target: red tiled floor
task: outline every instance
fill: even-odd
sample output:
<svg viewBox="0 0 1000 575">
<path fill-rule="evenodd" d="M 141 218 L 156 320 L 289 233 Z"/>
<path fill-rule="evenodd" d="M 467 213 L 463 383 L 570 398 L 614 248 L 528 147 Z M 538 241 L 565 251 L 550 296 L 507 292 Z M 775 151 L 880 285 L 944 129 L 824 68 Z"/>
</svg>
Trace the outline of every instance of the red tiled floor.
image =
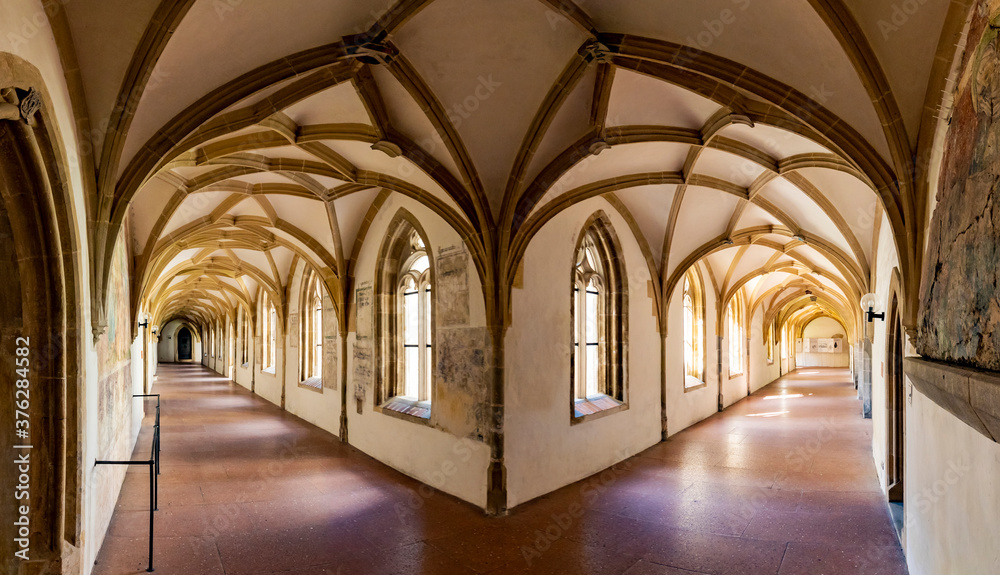
<svg viewBox="0 0 1000 575">
<path fill-rule="evenodd" d="M 906 569 L 875 474 L 871 456 L 871 422 L 862 419 L 845 371 L 814 369 L 782 379 L 741 402 L 602 474 L 569 486 L 514 509 L 508 517 L 490 519 L 471 506 L 443 494 L 417 495 L 419 483 L 386 467 L 327 434 L 200 367 L 161 365 L 155 392 L 163 394 L 160 508 L 156 516 L 156 572 L 181 575 L 290 573 L 304 575 L 399 574 L 491 574 L 768 575 L 834 574 L 905 575 Z M 94 572 L 98 575 L 145 572 L 148 517 L 148 475 L 129 472 Z M 149 426 L 141 433 L 135 459 L 148 458 Z M 801 393 L 799 398 L 766 397 Z M 781 413 L 765 419 L 754 414 Z"/>
</svg>

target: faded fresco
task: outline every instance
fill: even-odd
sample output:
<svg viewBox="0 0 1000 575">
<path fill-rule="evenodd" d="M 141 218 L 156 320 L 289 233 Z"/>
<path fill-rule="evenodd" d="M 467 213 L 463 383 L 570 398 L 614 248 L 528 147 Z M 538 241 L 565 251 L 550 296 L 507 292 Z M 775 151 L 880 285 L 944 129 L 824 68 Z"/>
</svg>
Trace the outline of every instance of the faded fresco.
<svg viewBox="0 0 1000 575">
<path fill-rule="evenodd" d="M 130 346 L 132 339 L 127 244 L 123 229 L 112 257 L 106 307 L 107 329 L 97 343 L 99 374 L 99 388 L 98 409 L 99 449 L 102 456 L 111 456 L 121 449 L 129 435 L 129 430 L 132 420 L 132 388 L 130 362 Z M 116 440 L 123 445 L 114 445 Z"/>
<path fill-rule="evenodd" d="M 470 313 L 468 279 L 468 254 L 460 245 L 441 249 L 436 261 L 437 268 L 436 289 L 438 295 L 435 299 L 437 306 L 437 321 L 440 326 L 461 326 L 468 325 Z M 443 297 L 439 294 L 448 294 Z"/>
<path fill-rule="evenodd" d="M 436 333 L 436 384 L 441 391 L 435 395 L 434 411 L 438 422 L 448 422 L 441 427 L 460 437 L 467 437 L 483 442 L 488 432 L 489 420 L 487 387 L 484 380 L 489 374 L 489 331 L 484 327 L 438 329 Z"/>
<path fill-rule="evenodd" d="M 981 1 L 973 16 L 955 98 L 955 104 L 948 132 L 936 207 L 931 226 L 921 291 L 921 307 L 916 345 L 919 353 L 926 357 L 1000 371 L 1000 347 L 996 344 L 1000 326 L 1000 299 L 996 288 L 1000 279 L 1000 210 L 997 206 L 997 186 L 1000 179 L 1000 21 L 1000 3 Z"/>
</svg>

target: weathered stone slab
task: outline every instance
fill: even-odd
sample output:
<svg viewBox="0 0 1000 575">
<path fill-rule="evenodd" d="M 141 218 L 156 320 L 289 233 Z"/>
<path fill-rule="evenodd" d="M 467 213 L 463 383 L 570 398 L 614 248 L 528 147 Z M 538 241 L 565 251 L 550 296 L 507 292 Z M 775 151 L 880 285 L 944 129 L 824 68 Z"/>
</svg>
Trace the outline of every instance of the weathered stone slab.
<svg viewBox="0 0 1000 575">
<path fill-rule="evenodd" d="M 997 375 L 973 368 L 908 356 L 904 361 L 905 374 L 919 391 L 950 413 L 986 437 L 996 442 L 1000 437 L 1000 379 Z"/>
<path fill-rule="evenodd" d="M 977 414 L 996 442 L 1000 439 L 1000 374 L 983 372 L 969 374 L 969 383 L 970 401 Z"/>
<path fill-rule="evenodd" d="M 996 287 L 1000 281 L 1000 210 L 997 205 L 1000 176 L 1000 106 L 994 101 L 1000 94 L 1000 16 L 989 22 L 996 14 L 984 5 L 974 10 L 960 77 L 970 79 L 957 84 L 946 140 L 936 206 L 928 235 L 927 254 L 922 272 L 918 334 L 915 340 L 917 351 L 924 357 L 997 371 L 1000 367 L 1000 302 Z"/>
</svg>

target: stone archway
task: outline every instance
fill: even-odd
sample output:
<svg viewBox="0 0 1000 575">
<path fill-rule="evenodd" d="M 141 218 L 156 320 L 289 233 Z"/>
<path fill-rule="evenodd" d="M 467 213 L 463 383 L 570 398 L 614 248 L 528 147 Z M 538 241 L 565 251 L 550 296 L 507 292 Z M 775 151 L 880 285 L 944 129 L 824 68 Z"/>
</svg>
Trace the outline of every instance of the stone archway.
<svg viewBox="0 0 1000 575">
<path fill-rule="evenodd" d="M 82 336 L 75 301 L 84 301 L 79 292 L 81 282 L 75 258 L 79 253 L 72 214 L 70 190 L 65 183 L 65 159 L 54 142 L 60 138 L 49 116 L 49 100 L 37 70 L 8 54 L 0 54 L 0 151 L 0 255 L 5 271 L 0 282 L 0 340 L 3 346 L 0 409 L 26 424 L 17 426 L 24 434 L 0 433 L 0 449 L 21 464 L 0 466 L 0 492 L 15 495 L 0 502 L 0 516 L 9 519 L 0 530 L 0 571 L 15 574 L 28 573 L 51 574 L 77 571 L 81 541 L 81 438 L 79 432 L 80 393 L 83 388 L 80 366 Z M 29 524 L 27 538 L 15 523 L 23 518 Z M 17 492 L 28 492 L 29 499 L 17 498 Z"/>
</svg>

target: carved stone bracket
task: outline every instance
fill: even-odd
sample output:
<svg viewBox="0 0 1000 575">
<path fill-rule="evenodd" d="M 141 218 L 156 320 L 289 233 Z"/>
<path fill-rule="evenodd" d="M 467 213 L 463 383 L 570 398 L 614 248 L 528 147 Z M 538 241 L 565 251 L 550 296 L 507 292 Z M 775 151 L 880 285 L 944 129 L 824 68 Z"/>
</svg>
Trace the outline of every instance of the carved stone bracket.
<svg viewBox="0 0 1000 575">
<path fill-rule="evenodd" d="M 26 91 L 19 88 L 6 88 L 0 90 L 0 120 L 21 120 L 26 123 L 30 122 L 34 115 L 41 108 L 41 96 L 35 88 L 30 88 Z"/>
<path fill-rule="evenodd" d="M 600 63 L 608 63 L 612 62 L 614 55 L 613 51 L 610 47 L 597 39 L 587 43 L 580 49 L 580 53 L 588 62 L 593 61 Z"/>
<path fill-rule="evenodd" d="M 1000 374 L 959 365 L 933 361 L 916 357 L 906 357 L 904 361 L 904 369 L 906 374 L 918 390 L 943 408 L 986 437 L 995 442 L 1000 442 Z"/>
<path fill-rule="evenodd" d="M 360 35 L 344 36 L 343 41 L 347 57 L 356 59 L 364 63 L 374 65 L 390 65 L 399 52 L 392 47 L 382 42 L 382 38 L 377 37 L 373 38 L 366 34 L 358 34 Z"/>
</svg>

